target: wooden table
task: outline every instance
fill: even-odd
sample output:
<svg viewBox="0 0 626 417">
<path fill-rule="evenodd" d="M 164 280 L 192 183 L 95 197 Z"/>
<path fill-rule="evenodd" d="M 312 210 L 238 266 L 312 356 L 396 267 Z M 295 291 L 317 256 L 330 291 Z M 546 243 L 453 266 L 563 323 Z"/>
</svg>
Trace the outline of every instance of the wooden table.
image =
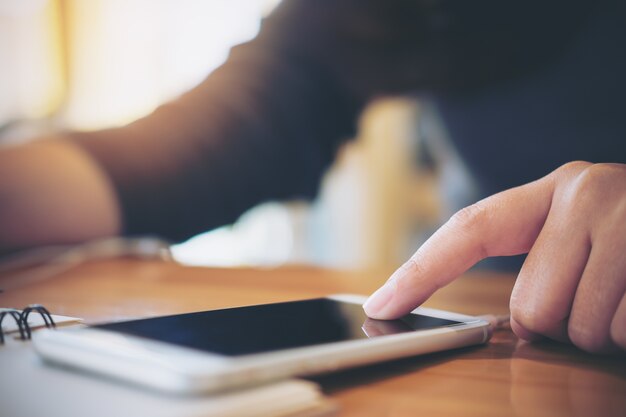
<svg viewBox="0 0 626 417">
<path fill-rule="evenodd" d="M 497 331 L 489 345 L 406 359 L 315 378 L 339 405 L 341 416 L 594 416 L 626 416 L 626 361 L 623 357 L 604 357 L 585 354 L 572 347 L 549 342 L 534 344 L 520 342 L 509 330 Z M 332 271 L 303 267 L 288 267 L 276 269 L 217 269 L 184 267 L 171 263 L 128 260 L 116 260 L 88 264 L 50 279 L 6 290 L 0 297 L 0 306 L 20 307 L 35 302 L 45 304 L 55 313 L 86 318 L 87 323 L 220 308 L 232 306 L 307 298 L 342 292 L 369 294 L 375 287 L 376 278 L 364 273 Z M 469 275 L 440 291 L 427 302 L 428 306 L 471 314 L 506 313 L 509 295 L 514 281 L 512 276 Z M 10 276 L 0 277 L 0 287 L 9 287 Z"/>
</svg>

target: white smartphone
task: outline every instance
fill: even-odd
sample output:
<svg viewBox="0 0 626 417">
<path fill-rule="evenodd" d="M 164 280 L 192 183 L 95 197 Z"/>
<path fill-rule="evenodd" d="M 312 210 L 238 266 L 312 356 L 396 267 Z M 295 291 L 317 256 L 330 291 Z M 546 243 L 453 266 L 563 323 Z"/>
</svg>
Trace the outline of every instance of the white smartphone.
<svg viewBox="0 0 626 417">
<path fill-rule="evenodd" d="M 484 343 L 490 338 L 489 322 L 473 317 L 421 307 L 397 320 L 385 321 L 368 319 L 361 308 L 367 297 L 355 295 L 334 295 L 324 298 L 232 308 L 104 324 L 70 329 L 44 330 L 35 333 L 33 339 L 35 350 L 45 360 L 97 372 L 157 389 L 182 393 L 198 393 L 216 391 L 283 378 L 316 374 L 404 357 Z"/>
</svg>

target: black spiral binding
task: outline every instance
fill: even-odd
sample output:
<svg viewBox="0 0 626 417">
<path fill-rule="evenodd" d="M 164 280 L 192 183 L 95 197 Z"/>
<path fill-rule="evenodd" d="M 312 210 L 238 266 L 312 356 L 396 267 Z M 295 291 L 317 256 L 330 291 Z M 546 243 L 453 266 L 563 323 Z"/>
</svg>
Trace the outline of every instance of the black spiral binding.
<svg viewBox="0 0 626 417">
<path fill-rule="evenodd" d="M 46 328 L 56 328 L 56 325 L 49 311 L 43 306 L 39 304 L 31 304 L 25 308 L 20 312 L 19 310 L 11 308 L 0 308 L 0 344 L 4 344 L 4 334 L 2 330 L 2 323 L 7 316 L 12 317 L 16 323 L 22 340 L 29 340 L 31 337 L 31 329 L 28 320 L 29 315 L 33 312 L 40 314 L 43 319 Z"/>
</svg>

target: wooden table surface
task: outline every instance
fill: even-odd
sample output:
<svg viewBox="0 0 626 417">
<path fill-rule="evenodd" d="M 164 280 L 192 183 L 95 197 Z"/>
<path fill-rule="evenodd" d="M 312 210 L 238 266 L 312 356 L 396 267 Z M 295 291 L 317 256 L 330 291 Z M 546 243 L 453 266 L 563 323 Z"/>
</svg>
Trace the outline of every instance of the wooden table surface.
<svg viewBox="0 0 626 417">
<path fill-rule="evenodd" d="M 340 416 L 529 416 L 626 416 L 626 357 L 605 357 L 586 354 L 570 346 L 548 342 L 532 344 L 521 342 L 507 329 L 496 332 L 488 345 L 406 359 L 323 376 L 315 379 L 340 407 Z M 82 317 L 89 323 L 314 297 L 335 293 L 355 293 L 368 294 L 376 288 L 373 282 L 384 280 L 363 273 L 332 271 L 303 267 L 288 267 L 273 269 L 228 269 L 183 267 L 172 263 L 130 260 L 116 260 L 87 264 L 52 278 L 15 287 L 11 276 L 0 277 L 0 288 L 7 288 L 0 296 L 0 306 L 22 307 L 30 303 L 44 303 L 53 313 Z M 506 313 L 514 276 L 469 275 L 439 291 L 426 305 L 469 314 Z"/>
</svg>

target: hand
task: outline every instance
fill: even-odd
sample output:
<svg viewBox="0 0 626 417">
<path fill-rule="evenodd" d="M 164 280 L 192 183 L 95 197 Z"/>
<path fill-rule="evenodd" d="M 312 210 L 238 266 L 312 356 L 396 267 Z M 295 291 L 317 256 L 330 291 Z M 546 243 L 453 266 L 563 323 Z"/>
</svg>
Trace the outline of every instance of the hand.
<svg viewBox="0 0 626 417">
<path fill-rule="evenodd" d="M 511 327 L 520 338 L 531 340 L 544 336 L 564 342 L 569 341 L 588 352 L 608 352 L 626 348 L 626 164 L 595 164 L 574 161 L 563 166 L 537 181 L 496 194 L 458 212 L 425 242 L 411 258 L 393 274 L 386 284 L 373 294 L 364 306 L 366 312 L 371 318 L 392 319 L 407 313 L 422 303 L 438 289 L 446 285 L 484 257 L 529 253 L 519 274 L 510 299 Z"/>
<path fill-rule="evenodd" d="M 95 162 L 78 145 L 61 137 L 55 137 L 0 149 L 0 257 L 11 252 L 43 245 L 72 244 L 114 235 L 120 233 L 122 221 L 117 197 L 108 177 Z"/>
</svg>

